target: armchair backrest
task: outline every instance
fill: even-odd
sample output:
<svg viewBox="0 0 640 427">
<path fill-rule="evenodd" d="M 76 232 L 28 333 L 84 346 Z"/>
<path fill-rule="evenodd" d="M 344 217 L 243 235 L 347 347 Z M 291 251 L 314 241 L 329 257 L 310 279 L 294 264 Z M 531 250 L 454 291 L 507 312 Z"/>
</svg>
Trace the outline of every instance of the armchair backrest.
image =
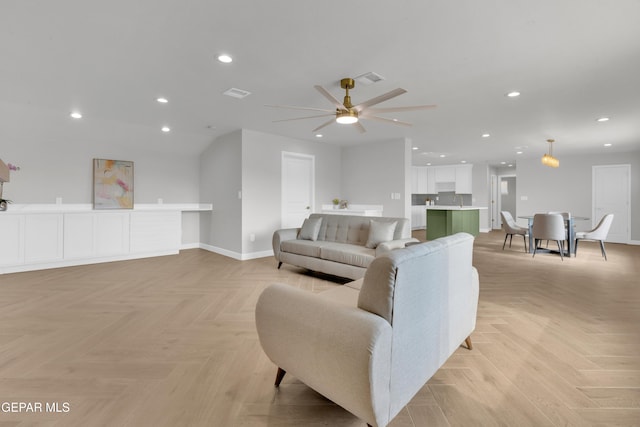
<svg viewBox="0 0 640 427">
<path fill-rule="evenodd" d="M 391 324 L 393 329 L 390 385 L 392 411 L 401 409 L 466 338 L 474 328 L 477 308 L 477 294 L 472 285 L 476 272 L 472 265 L 473 236 L 465 232 L 432 241 L 396 250 L 375 259 L 370 265 L 364 278 L 358 301 L 358 307 L 381 316 Z"/>
<path fill-rule="evenodd" d="M 591 231 L 585 234 L 587 239 L 600 240 L 605 240 L 607 236 L 613 220 L 615 214 L 605 214 L 601 219 L 596 227 Z"/>
<path fill-rule="evenodd" d="M 503 229 L 508 233 L 517 234 L 519 230 L 519 228 L 516 223 L 513 217 L 509 211 L 501 211 L 501 215 L 503 224 Z"/>
</svg>

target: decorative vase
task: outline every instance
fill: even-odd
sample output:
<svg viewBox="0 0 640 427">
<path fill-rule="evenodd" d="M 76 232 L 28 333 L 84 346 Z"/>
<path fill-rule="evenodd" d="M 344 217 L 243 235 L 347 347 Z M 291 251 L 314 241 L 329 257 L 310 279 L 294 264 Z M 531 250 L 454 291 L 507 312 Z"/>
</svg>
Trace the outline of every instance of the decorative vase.
<svg viewBox="0 0 640 427">
<path fill-rule="evenodd" d="M 3 200 L 3 201 L 0 202 L 0 211 L 5 211 L 7 210 L 7 206 L 8 206 L 7 202 Z"/>
</svg>

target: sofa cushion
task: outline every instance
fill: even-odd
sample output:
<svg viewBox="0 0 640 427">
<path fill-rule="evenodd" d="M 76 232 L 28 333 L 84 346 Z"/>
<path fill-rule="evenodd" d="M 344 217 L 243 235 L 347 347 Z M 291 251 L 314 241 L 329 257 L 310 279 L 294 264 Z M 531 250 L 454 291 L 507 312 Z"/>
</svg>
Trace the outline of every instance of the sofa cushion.
<svg viewBox="0 0 640 427">
<path fill-rule="evenodd" d="M 316 241 L 318 236 L 322 221 L 322 217 L 316 217 L 314 218 L 308 218 L 304 220 L 303 224 L 298 237 L 300 239 L 307 240 Z"/>
<path fill-rule="evenodd" d="M 375 250 L 367 248 L 363 246 L 342 243 L 328 242 L 324 242 L 324 244 L 320 250 L 320 256 L 322 259 L 356 266 L 366 268 L 375 258 Z"/>
<path fill-rule="evenodd" d="M 374 220 L 370 220 L 369 233 L 367 241 L 365 245 L 368 248 L 372 248 L 374 249 L 381 243 L 393 240 L 395 230 L 397 223 L 396 221 L 390 222 L 383 222 Z"/>
<path fill-rule="evenodd" d="M 281 251 L 286 252 L 293 253 L 305 256 L 320 258 L 321 250 L 322 245 L 326 242 L 316 242 L 309 240 L 288 240 L 281 242 Z"/>
</svg>

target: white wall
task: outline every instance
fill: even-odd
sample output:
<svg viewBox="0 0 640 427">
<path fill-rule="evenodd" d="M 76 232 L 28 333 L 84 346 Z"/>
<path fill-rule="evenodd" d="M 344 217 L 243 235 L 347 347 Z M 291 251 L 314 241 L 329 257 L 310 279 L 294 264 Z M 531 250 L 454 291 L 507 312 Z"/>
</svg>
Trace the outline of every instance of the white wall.
<svg viewBox="0 0 640 427">
<path fill-rule="evenodd" d="M 242 188 L 243 192 L 242 215 L 242 230 L 238 237 L 241 242 L 243 254 L 259 254 L 273 250 L 271 243 L 274 230 L 281 228 L 281 160 L 283 151 L 311 155 L 315 156 L 315 210 L 320 211 L 322 203 L 327 204 L 340 192 L 341 173 L 340 175 L 341 152 L 339 147 L 321 142 L 310 142 L 247 130 L 242 130 Z M 251 242 L 249 236 L 255 233 L 255 241 Z"/>
<path fill-rule="evenodd" d="M 220 252 L 229 251 L 229 255 L 242 252 L 240 237 L 242 230 L 242 200 L 238 198 L 238 192 L 242 190 L 242 130 L 218 137 L 200 156 L 200 190 L 199 195 L 201 203 L 212 203 L 214 212 L 200 213 L 200 242 L 210 249 Z"/>
<path fill-rule="evenodd" d="M 568 211 L 575 215 L 591 217 L 592 213 L 592 165 L 631 164 L 631 240 L 640 241 L 640 151 L 635 152 L 565 157 L 560 159 L 560 167 L 556 169 L 542 165 L 539 158 L 518 160 L 517 169 L 517 215 L 530 215 L 538 212 L 553 211 Z M 587 229 L 591 227 L 591 222 L 577 222 L 577 229 Z M 522 196 L 526 196 L 528 200 L 521 200 Z"/>
<path fill-rule="evenodd" d="M 2 122 L 0 129 L 0 159 L 20 166 L 21 170 L 11 173 L 11 182 L 4 184 L 4 197 L 18 204 L 52 204 L 61 196 L 63 204 L 92 204 L 93 158 L 101 158 L 134 161 L 134 204 L 156 203 L 158 198 L 162 198 L 164 203 L 199 203 L 199 163 L 197 150 L 181 150 L 180 145 L 193 143 L 192 136 L 178 133 L 166 136 L 156 129 L 124 123 L 86 118 L 76 121 L 57 111 L 19 105 L 0 103 L 0 115 Z M 183 243 L 195 243 L 193 229 L 198 227 L 196 218 L 192 216 L 184 220 L 187 233 L 183 233 Z M 155 147 L 153 151 L 148 150 L 149 145 Z"/>
<path fill-rule="evenodd" d="M 406 138 L 385 142 L 369 143 L 342 148 L 342 179 L 341 194 L 337 197 L 348 200 L 351 204 L 372 204 L 383 205 L 383 216 L 411 218 L 411 190 L 410 186 L 411 166 L 410 162 L 411 144 Z M 400 200 L 391 199 L 391 193 L 400 193 Z"/>
</svg>

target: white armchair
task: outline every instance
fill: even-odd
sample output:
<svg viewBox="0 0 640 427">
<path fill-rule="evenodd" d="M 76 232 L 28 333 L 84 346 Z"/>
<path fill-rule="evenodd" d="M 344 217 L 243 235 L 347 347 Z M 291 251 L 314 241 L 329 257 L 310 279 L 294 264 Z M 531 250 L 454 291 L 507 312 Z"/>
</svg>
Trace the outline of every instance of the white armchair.
<svg viewBox="0 0 640 427">
<path fill-rule="evenodd" d="M 470 335 L 475 327 L 479 286 L 477 271 L 472 265 L 473 236 L 465 233 L 459 234 L 393 251 L 378 257 L 370 265 L 363 279 L 316 294 L 286 285 L 271 285 L 260 295 L 256 308 L 256 325 L 261 344 L 268 357 L 277 365 L 276 387 L 287 372 L 372 426 L 386 426 L 424 385 L 464 340 L 471 349 Z"/>
<path fill-rule="evenodd" d="M 615 214 L 605 214 L 601 219 L 597 226 L 593 230 L 584 232 L 577 232 L 575 242 L 575 252 L 577 257 L 577 249 L 579 240 L 584 240 L 599 241 L 602 255 L 606 262 L 607 258 L 605 249 L 604 242 L 607 236 L 613 220 Z"/>
</svg>

